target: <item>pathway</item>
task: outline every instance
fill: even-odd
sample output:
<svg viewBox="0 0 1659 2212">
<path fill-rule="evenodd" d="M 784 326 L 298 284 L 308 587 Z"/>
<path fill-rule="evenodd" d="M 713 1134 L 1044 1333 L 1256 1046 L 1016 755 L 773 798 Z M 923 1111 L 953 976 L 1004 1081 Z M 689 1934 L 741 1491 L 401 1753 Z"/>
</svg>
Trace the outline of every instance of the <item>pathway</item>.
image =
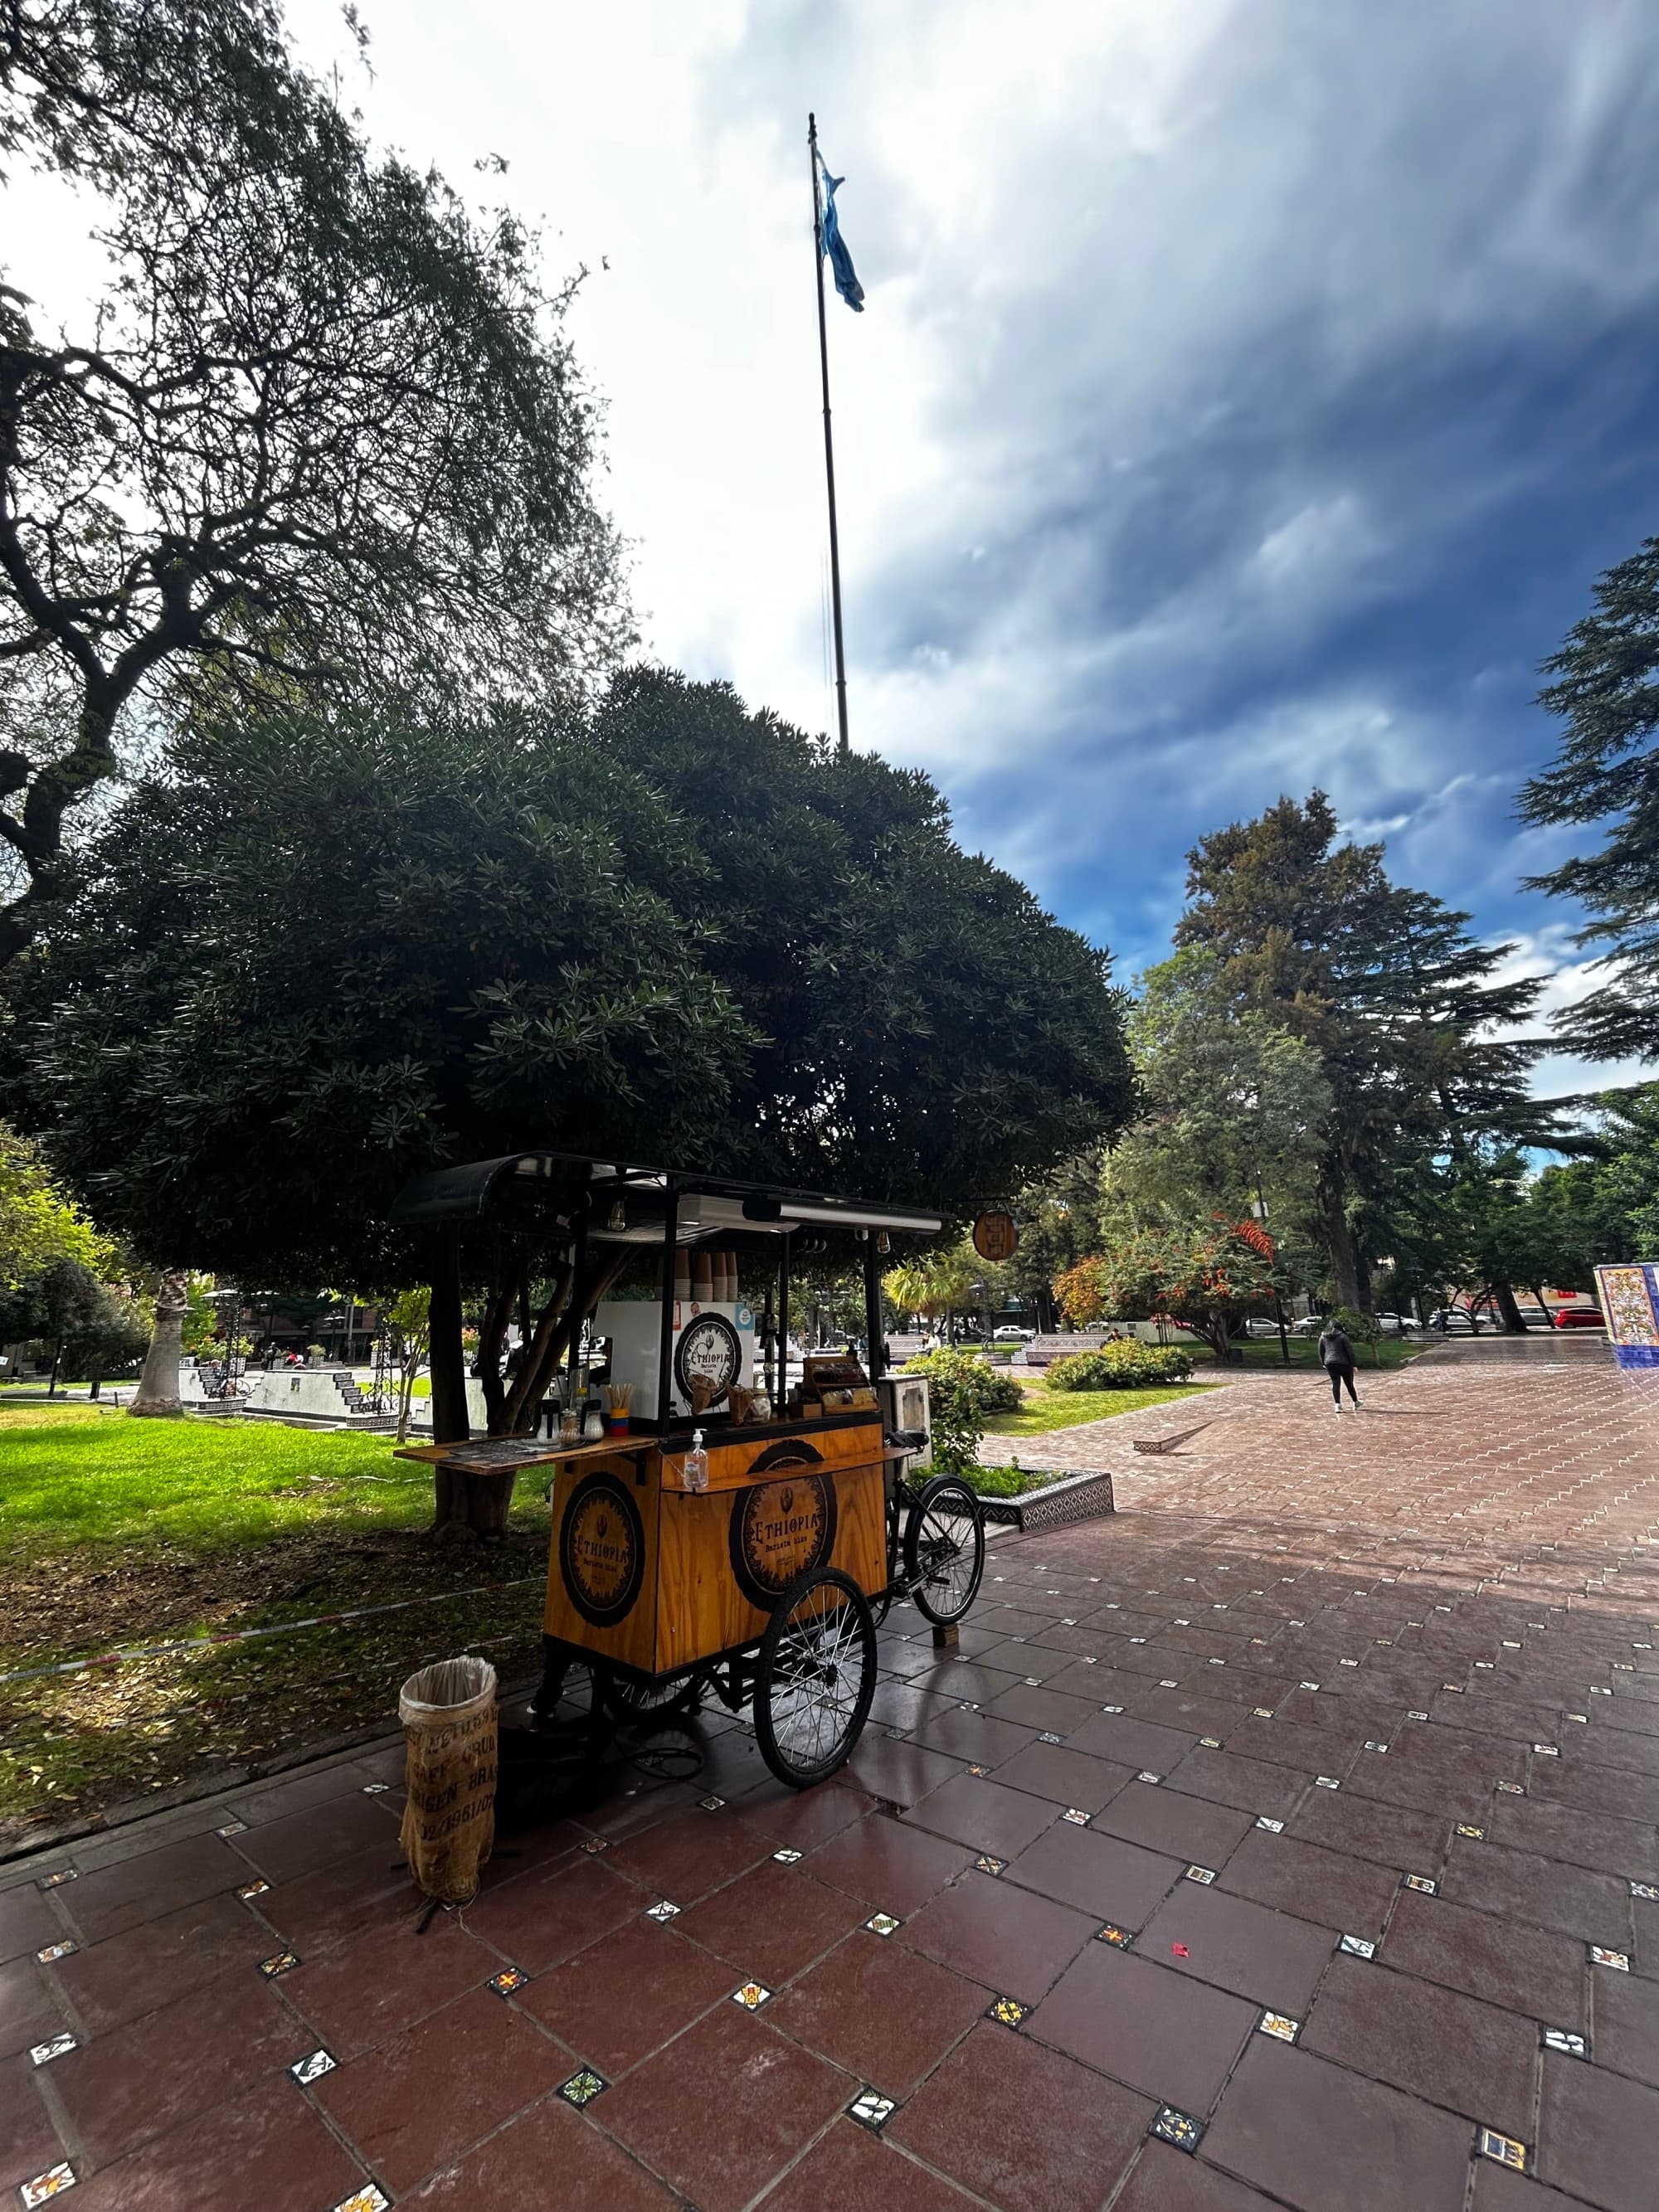
<svg viewBox="0 0 1659 2212">
<path fill-rule="evenodd" d="M 997 1545 L 958 1655 L 941 1656 L 908 1609 L 890 1623 L 877 1718 L 846 1776 L 799 1798 L 769 1785 L 745 1729 L 712 1728 L 697 1783 L 652 1789 L 632 1774 L 608 1804 L 495 1862 L 479 1903 L 416 1937 L 396 1854 L 396 1753 L 341 1762 L 0 1871 L 0 2184 L 72 2172 L 77 2212 L 325 2212 L 340 2205 L 576 2212 L 805 2212 L 866 2203 L 893 2212 L 1649 2212 L 1659 2131 L 1659 1376 L 1620 1376 L 1597 1342 L 1455 1345 L 1369 1383 L 1361 1415 L 1334 1417 L 1316 1376 L 1231 1383 L 1214 1424 L 1169 1458 L 1118 1458 L 1118 1517 Z"/>
</svg>

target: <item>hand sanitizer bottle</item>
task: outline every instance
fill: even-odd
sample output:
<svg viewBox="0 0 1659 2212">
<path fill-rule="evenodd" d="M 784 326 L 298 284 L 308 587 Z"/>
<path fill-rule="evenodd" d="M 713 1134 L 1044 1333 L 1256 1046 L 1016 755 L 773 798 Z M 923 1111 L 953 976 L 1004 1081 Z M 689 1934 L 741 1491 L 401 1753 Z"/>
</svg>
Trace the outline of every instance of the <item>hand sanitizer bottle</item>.
<svg viewBox="0 0 1659 2212">
<path fill-rule="evenodd" d="M 700 1429 L 694 1431 L 691 1448 L 684 1459 L 683 1480 L 687 1489 L 695 1492 L 706 1492 L 708 1486 L 708 1462 L 707 1451 L 704 1448 L 704 1432 Z"/>
</svg>

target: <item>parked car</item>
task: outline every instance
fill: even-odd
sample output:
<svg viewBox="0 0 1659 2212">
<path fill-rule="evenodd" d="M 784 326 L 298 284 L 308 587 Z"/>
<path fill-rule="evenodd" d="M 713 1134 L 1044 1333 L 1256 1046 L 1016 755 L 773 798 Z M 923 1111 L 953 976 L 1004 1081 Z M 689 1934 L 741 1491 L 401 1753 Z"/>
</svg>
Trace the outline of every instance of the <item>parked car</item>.
<svg viewBox="0 0 1659 2212">
<path fill-rule="evenodd" d="M 1249 1316 L 1245 1321 L 1243 1332 L 1250 1339 L 1277 1338 L 1279 1334 L 1279 1324 L 1275 1320 L 1263 1316 Z"/>
<path fill-rule="evenodd" d="M 1415 1331 L 1419 1325 L 1413 1318 L 1396 1313 L 1381 1313 L 1375 1317 L 1382 1334 L 1405 1334 Z"/>
<path fill-rule="evenodd" d="M 1469 1313 L 1462 1307 L 1439 1308 L 1431 1316 L 1428 1326 L 1432 1330 L 1448 1334 L 1475 1334 L 1475 1325 Z"/>
<path fill-rule="evenodd" d="M 1604 1327 L 1603 1318 L 1599 1308 L 1591 1306 L 1564 1306 L 1557 1309 L 1553 1317 L 1553 1326 L 1559 1329 L 1585 1328 L 1601 1328 Z"/>
<path fill-rule="evenodd" d="M 1018 1325 L 1006 1324 L 996 1327 L 992 1340 L 994 1343 L 1026 1343 L 1035 1340 L 1036 1334 L 1035 1329 Z"/>
</svg>

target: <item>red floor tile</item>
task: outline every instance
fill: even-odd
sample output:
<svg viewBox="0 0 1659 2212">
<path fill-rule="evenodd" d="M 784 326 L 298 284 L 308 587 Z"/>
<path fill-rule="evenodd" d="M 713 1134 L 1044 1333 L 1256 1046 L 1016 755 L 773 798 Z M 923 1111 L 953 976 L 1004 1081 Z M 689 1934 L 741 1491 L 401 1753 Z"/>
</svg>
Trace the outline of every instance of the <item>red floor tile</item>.
<svg viewBox="0 0 1659 2212">
<path fill-rule="evenodd" d="M 888 2095 L 902 2098 L 985 2013 L 987 1990 L 886 1938 L 860 1928 L 797 1984 L 777 1998 L 767 2014 L 773 2025 Z"/>
<path fill-rule="evenodd" d="M 1215 1888 L 1182 1880 L 1137 1939 L 1139 1953 L 1172 1969 L 1279 2011 L 1300 2015 L 1335 1948 L 1339 1933 Z"/>
<path fill-rule="evenodd" d="M 866 1732 L 852 1754 L 847 1769 L 861 1785 L 883 1801 L 908 1807 L 963 1769 L 963 1761 L 910 1741 L 899 1741 Z"/>
<path fill-rule="evenodd" d="M 455 2164 L 447 2168 L 402 2203 L 428 2212 L 669 2212 L 682 2201 L 644 2171 L 635 2160 L 606 2138 L 598 2128 L 556 2096 L 544 2099 Z"/>
<path fill-rule="evenodd" d="M 793 1976 L 824 1954 L 866 1917 L 860 1902 L 815 1879 L 802 1865 L 781 1866 L 769 1860 L 683 1913 L 675 1923 L 676 1931 L 728 1963 L 734 1980 L 757 1978 L 775 1986 Z"/>
<path fill-rule="evenodd" d="M 1114 2200 L 1112 2212 L 1276 2212 L 1272 2202 L 1254 2190 L 1220 2173 L 1204 2160 L 1152 2139 L 1146 2144 L 1121 2193 Z"/>
<path fill-rule="evenodd" d="M 1654 2201 L 1655 2146 L 1659 2143 L 1659 2091 L 1604 2069 L 1546 2051 L 1538 2143 L 1538 2179 L 1615 2212 L 1650 2212 Z"/>
<path fill-rule="evenodd" d="M 647 1891 L 647 1903 L 665 1897 L 684 1907 L 769 1857 L 777 1844 L 760 1826 L 726 1819 L 721 1813 L 694 1808 L 613 1846 L 604 1856 L 606 1868 Z"/>
<path fill-rule="evenodd" d="M 483 1986 L 501 1966 L 498 1956 L 464 1930 L 457 1919 L 440 1915 L 422 1935 L 410 1929 L 391 1941 L 377 1933 L 310 1959 L 283 1980 L 283 1994 L 315 2032 L 317 2040 L 341 2062 L 366 2051 L 470 1990 Z"/>
<path fill-rule="evenodd" d="M 702 2212 L 738 2212 L 858 2093 L 860 2084 L 771 2029 L 765 2019 L 726 2002 L 607 2093 L 594 2111 L 606 2130 Z"/>
<path fill-rule="evenodd" d="M 1131 1784 L 1109 1802 L 1093 1824 L 1096 1828 L 1150 1849 L 1215 1869 L 1222 1868 L 1236 1846 L 1254 1826 L 1252 1817 L 1231 1808 L 1215 1805 L 1170 1789 L 1136 1782 Z"/>
<path fill-rule="evenodd" d="M 0 1962 L 26 1955 L 63 1937 L 64 1929 L 52 1910 L 50 1899 L 30 1882 L 26 1886 L 0 1892 Z"/>
<path fill-rule="evenodd" d="M 1128 1929 L 1139 1928 L 1183 1873 L 1185 1862 L 1150 1852 L 1114 1837 L 1061 1820 L 1053 1825 L 1012 1862 L 1004 1877 L 1088 1914 L 1094 1919 Z"/>
<path fill-rule="evenodd" d="M 1559 1935 L 1528 1929 L 1435 1898 L 1406 1891 L 1400 1898 L 1379 1957 L 1389 1966 L 1447 1985 L 1547 2024 L 1577 2031 L 1583 2027 L 1586 1955 L 1583 1946 Z"/>
<path fill-rule="evenodd" d="M 1613 1948 L 1624 1948 L 1628 1923 L 1629 1887 L 1609 1876 L 1492 1843 L 1454 1836 L 1440 1882 L 1442 1894 L 1453 1901 Z"/>
<path fill-rule="evenodd" d="M 67 1999 L 89 2032 L 97 2035 L 151 2012 L 238 1966 L 251 1973 L 260 1960 L 283 1947 L 244 1902 L 234 1895 L 210 1897 L 93 1945 L 56 1963 L 52 1970 Z"/>
<path fill-rule="evenodd" d="M 1500 1797 L 1492 1813 L 1490 1832 L 1493 1840 L 1627 1880 L 1659 1882 L 1659 1830 L 1651 1823 L 1590 1814 L 1576 1808 L 1522 1798 Z"/>
<path fill-rule="evenodd" d="M 411 1933 L 425 1904 L 407 1869 L 392 1865 L 393 1855 L 373 1846 L 289 1882 L 276 1884 L 255 1900 L 259 1917 L 276 1929 L 287 1944 L 307 1959 L 337 1943 L 377 1932 L 390 1942 Z M 246 1869 L 246 1880 L 256 1879 L 252 1868 Z"/>
<path fill-rule="evenodd" d="M 1163 1773 L 1170 1772 L 1193 1749 L 1197 1734 L 1154 1724 L 1129 1715 L 1097 1712 L 1071 1737 L 1072 1747 L 1139 1770 L 1148 1769 Z"/>
<path fill-rule="evenodd" d="M 263 2085 L 313 2046 L 307 2029 L 282 2002 L 276 1989 L 250 1968 L 225 1974 L 139 2020 L 132 2021 L 53 2062 L 51 2084 L 94 2166 L 107 2164 L 149 2139 L 179 2127 L 240 2094 Z"/>
<path fill-rule="evenodd" d="M 204 2110 L 190 2121 L 101 2170 L 74 2193 L 76 2212 L 228 2212 L 228 2208 L 258 2207 L 259 2212 L 321 2212 L 362 2186 L 366 2178 L 291 2081 L 282 2076 L 257 2091 Z"/>
<path fill-rule="evenodd" d="M 1538 2023 L 1447 1989 L 1350 1956 L 1335 1958 L 1303 2028 L 1301 2046 L 1523 2141 L 1529 2136 L 1539 2045 Z"/>
<path fill-rule="evenodd" d="M 997 1784 L 1028 1792 L 1061 1808 L 1073 1808 L 1093 1814 L 1133 1778 L 1134 1770 L 1089 1756 L 1067 1747 L 1038 1743 L 1030 1745 L 996 1770 Z"/>
<path fill-rule="evenodd" d="M 1259 1815 L 1286 1819 L 1312 1783 L 1312 1774 L 1252 1757 L 1236 1756 L 1231 1751 L 1200 1747 L 1188 1753 L 1169 1773 L 1168 1786 L 1207 1800 Z"/>
<path fill-rule="evenodd" d="M 913 1739 L 917 1745 L 949 1756 L 960 1765 L 970 1763 L 994 1767 L 1038 1738 L 1036 1725 L 1020 1725 L 985 1711 L 966 1711 L 953 1709 L 928 1721 Z M 859 1772 L 868 1786 L 874 1788 L 861 1765 Z"/>
<path fill-rule="evenodd" d="M 1201 2146 L 1206 2159 L 1304 2212 L 1462 2212 L 1468 2175 L 1472 2132 L 1464 2121 L 1260 2034 L 1253 2038 Z"/>
<path fill-rule="evenodd" d="M 1247 1835 L 1229 1860 L 1218 1885 L 1223 1890 L 1336 1929 L 1339 1932 L 1377 1940 L 1399 1889 L 1398 1876 L 1392 1869 L 1304 1842 L 1288 1834 L 1256 1830 Z"/>
<path fill-rule="evenodd" d="M 403 2194 L 553 2087 L 573 2069 L 559 2048 L 492 1991 L 483 1989 L 464 1996 L 368 2054 L 321 2077 L 313 2087 L 318 2102 L 394 2196 Z"/>
<path fill-rule="evenodd" d="M 273 1883 L 290 1881 L 362 1850 L 383 1847 L 389 1860 L 400 1858 L 399 1825 L 381 1799 L 355 1793 L 283 1817 L 249 1831 L 236 1841 L 256 1870 Z"/>
<path fill-rule="evenodd" d="M 891 1940 L 984 1985 L 988 1990 L 1033 2005 L 1046 1993 L 1077 1953 L 1096 1933 L 1092 1917 L 995 1878 L 972 1870 L 908 1920 Z"/>
<path fill-rule="evenodd" d="M 46 1978 L 45 1971 L 31 1959 L 24 1958 L 0 1966 L 0 2059 L 7 2058 L 61 2032 L 67 2025 L 64 2012 Z"/>
<path fill-rule="evenodd" d="M 610 1869 L 608 1859 L 580 1857 L 544 1875 L 528 1875 L 485 1893 L 459 1917 L 466 1930 L 526 1972 L 539 1973 L 633 1918 L 654 1899 Z"/>
<path fill-rule="evenodd" d="M 916 1910 L 970 1863 L 973 1855 L 966 1848 L 878 1813 L 861 1820 L 811 1853 L 805 1863 L 815 1878 L 848 1893 L 871 1909 L 884 1910 L 903 1917 Z"/>
<path fill-rule="evenodd" d="M 28 2179 L 58 2162 L 64 2154 L 28 2058 L 21 2055 L 0 2063 L 0 2188 L 8 2188 Z"/>
<path fill-rule="evenodd" d="M 1602 1971 L 1595 1973 L 1594 1996 L 1594 2049 L 1597 2063 L 1659 2087 L 1659 1982 L 1641 1975 Z"/>
<path fill-rule="evenodd" d="M 1255 2026 L 1259 2008 L 1234 1996 L 1170 1972 L 1163 1966 L 1097 1942 L 1091 1944 L 1021 2029 L 1157 2100 L 1200 2117 L 1215 2100 L 1241 2046 Z"/>
<path fill-rule="evenodd" d="M 977 1851 L 1012 1858 L 1056 1820 L 1059 1808 L 1051 1801 L 1003 1786 L 1000 1782 L 962 1774 L 922 1800 L 905 1815 L 906 1821 Z"/>
<path fill-rule="evenodd" d="M 1286 1822 L 1286 1833 L 1391 1868 L 1399 1875 L 1436 1863 L 1443 1852 L 1453 1822 L 1451 1814 L 1387 1805 L 1363 1796 L 1315 1789 Z"/>
<path fill-rule="evenodd" d="M 75 1882 L 64 1901 L 85 1943 L 95 1942 L 216 1893 L 228 1893 L 250 1877 L 250 1869 L 226 1841 L 210 1834 L 192 1837 L 89 1875 Z"/>
<path fill-rule="evenodd" d="M 923 2166 L 896 2144 L 877 2137 L 862 2126 L 843 2118 L 836 2121 L 763 2200 L 762 2212 L 969 2212 L 973 2201 Z"/>
<path fill-rule="evenodd" d="M 1054 2212 L 1056 2207 L 1103 2203 L 1141 2141 L 1153 2109 L 1148 2100 L 1101 2080 L 1069 2059 L 994 2023 L 981 2023 L 888 2124 L 888 2134 L 974 2191 L 1008 2212 Z"/>
<path fill-rule="evenodd" d="M 737 1978 L 731 1966 L 642 1916 L 532 1981 L 516 2001 L 585 2061 L 611 2079 L 638 2063 L 714 2004 L 729 1996 Z"/>
</svg>

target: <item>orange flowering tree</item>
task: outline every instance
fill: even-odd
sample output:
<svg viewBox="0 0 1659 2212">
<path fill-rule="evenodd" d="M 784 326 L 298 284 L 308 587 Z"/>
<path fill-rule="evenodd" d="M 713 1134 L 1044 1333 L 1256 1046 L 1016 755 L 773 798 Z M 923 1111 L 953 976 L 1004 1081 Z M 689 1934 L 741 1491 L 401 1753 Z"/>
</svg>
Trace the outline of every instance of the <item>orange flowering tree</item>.
<svg viewBox="0 0 1659 2212">
<path fill-rule="evenodd" d="M 1218 1360 L 1226 1358 L 1234 1320 L 1269 1299 L 1279 1285 L 1276 1249 L 1268 1233 L 1253 1220 L 1237 1224 L 1216 1218 L 1131 1232 L 1103 1253 L 1084 1259 L 1056 1281 L 1054 1294 L 1073 1324 L 1083 1328 L 1104 1319 L 1166 1319 L 1182 1323 L 1210 1343 Z"/>
</svg>

